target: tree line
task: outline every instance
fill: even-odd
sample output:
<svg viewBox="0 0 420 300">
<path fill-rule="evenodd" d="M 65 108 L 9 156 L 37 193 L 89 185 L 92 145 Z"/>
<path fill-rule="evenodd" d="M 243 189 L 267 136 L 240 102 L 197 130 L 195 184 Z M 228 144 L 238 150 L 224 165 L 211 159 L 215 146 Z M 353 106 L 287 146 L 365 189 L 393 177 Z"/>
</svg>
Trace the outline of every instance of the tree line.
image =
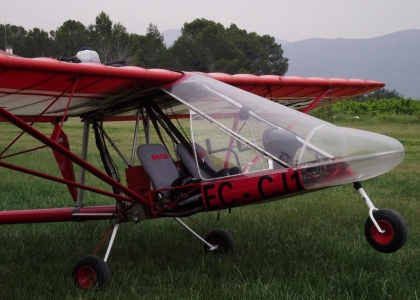
<svg viewBox="0 0 420 300">
<path fill-rule="evenodd" d="M 113 22 L 105 12 L 101 12 L 96 18 L 94 23 L 87 26 L 78 21 L 68 20 L 55 30 L 48 32 L 38 28 L 27 30 L 21 26 L 7 24 L 0 26 L 0 32 L 4 33 L 6 45 L 12 46 L 14 54 L 24 57 L 73 57 L 79 49 L 86 46 L 98 52 L 102 63 L 109 63 L 123 60 L 128 65 L 140 66 L 146 68 L 161 68 L 191 71 L 237 73 L 247 73 L 259 75 L 266 74 L 284 75 L 288 67 L 288 59 L 283 56 L 283 50 L 280 45 L 276 43 L 274 37 L 267 35 L 261 35 L 238 28 L 235 24 L 225 27 L 219 23 L 204 19 L 197 19 L 189 23 L 184 24 L 181 35 L 169 48 L 165 45 L 163 36 L 155 24 L 150 23 L 144 35 L 128 33 L 125 27 L 119 22 Z"/>
</svg>

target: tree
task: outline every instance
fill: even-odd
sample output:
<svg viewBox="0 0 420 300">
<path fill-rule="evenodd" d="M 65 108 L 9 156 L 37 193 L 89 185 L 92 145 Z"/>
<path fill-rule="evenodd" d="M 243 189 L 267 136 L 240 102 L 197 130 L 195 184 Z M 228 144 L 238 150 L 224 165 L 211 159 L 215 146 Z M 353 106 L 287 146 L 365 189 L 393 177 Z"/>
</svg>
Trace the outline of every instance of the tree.
<svg viewBox="0 0 420 300">
<path fill-rule="evenodd" d="M 112 40 L 112 34 L 113 22 L 110 20 L 109 15 L 102 11 L 95 19 L 95 24 L 89 25 L 89 29 L 91 44 L 91 48 L 97 51 L 100 57 L 103 62 L 111 62 Z"/>
<path fill-rule="evenodd" d="M 101 12 L 96 18 L 95 23 L 90 25 L 88 27 L 92 49 L 97 51 L 100 57 L 102 62 L 107 63 L 124 60 L 132 59 L 131 47 L 130 43 L 131 43 L 130 35 L 128 34 L 126 29 L 120 22 L 114 23 L 105 12 Z"/>
<path fill-rule="evenodd" d="M 130 39 L 126 29 L 120 22 L 113 25 L 111 38 L 112 44 L 112 50 L 110 54 L 110 60 L 115 62 L 116 61 L 125 61 L 131 59 L 130 46 Z"/>
<path fill-rule="evenodd" d="M 249 33 L 233 24 L 226 28 L 221 24 L 205 19 L 197 19 L 189 23 L 185 23 L 182 29 L 182 34 L 169 49 L 165 45 L 163 36 L 158 29 L 157 25 L 150 23 L 145 35 L 129 34 L 126 29 L 120 22 L 114 23 L 106 13 L 102 11 L 95 19 L 95 23 L 86 27 L 80 22 L 73 20 L 68 20 L 55 30 L 50 32 L 50 36 L 41 29 L 35 28 L 28 32 L 22 27 L 8 25 L 5 29 L 1 24 L 0 29 L 6 30 L 8 39 L 7 43 L 13 46 L 14 52 L 18 55 L 29 57 L 41 56 L 72 57 L 83 47 L 87 46 L 98 52 L 100 58 L 103 63 L 107 63 L 124 60 L 129 64 L 141 66 L 147 68 L 161 68 L 207 72 L 224 72 L 230 74 L 240 73 L 263 74 L 275 74 L 282 75 L 287 71 L 288 61 L 283 55 L 283 49 L 275 41 L 273 37 L 266 35 L 261 36 L 253 32 Z"/>
<path fill-rule="evenodd" d="M 165 45 L 163 36 L 160 32 L 155 24 L 150 23 L 146 31 L 146 36 L 137 36 L 137 38 L 133 45 L 134 45 L 135 49 L 135 64 L 142 67 L 146 68 L 150 68 L 167 67 L 165 61 L 167 49 Z"/>
<path fill-rule="evenodd" d="M 283 58 L 283 51 L 280 45 L 276 44 L 274 38 L 267 35 L 260 36 L 253 32 L 249 33 L 245 30 L 241 30 L 233 23 L 227 30 L 222 24 L 204 19 L 197 19 L 190 23 L 185 23 L 182 29 L 182 34 L 169 50 L 172 61 L 172 68 L 195 71 L 209 72 L 244 73 L 250 73 L 259 75 L 266 74 L 275 74 L 282 75 L 286 72 L 288 67 L 287 58 Z"/>
<path fill-rule="evenodd" d="M 254 32 L 249 33 L 245 30 L 239 29 L 234 23 L 227 30 L 230 42 L 231 40 L 237 52 L 237 57 L 239 57 L 242 62 L 240 72 L 247 72 L 258 75 L 269 74 L 284 75 L 288 68 L 288 59 L 283 57 L 283 50 L 279 44 L 275 43 L 275 38 L 268 35 L 259 36 Z"/>
<path fill-rule="evenodd" d="M 53 39 L 56 53 L 54 54 L 57 56 L 70 57 L 75 55 L 79 49 L 85 46 L 90 46 L 89 33 L 88 29 L 84 26 L 80 21 L 69 20 L 64 22 L 62 26 L 58 27 L 56 31 L 51 31 L 50 33 Z"/>
<path fill-rule="evenodd" d="M 173 67 L 178 69 L 207 72 L 226 72 L 225 67 L 226 62 L 235 59 L 235 53 L 226 35 L 226 31 L 222 24 L 204 19 L 197 19 L 190 23 L 185 23 L 182 29 L 182 34 L 169 50 L 173 61 Z"/>
<path fill-rule="evenodd" d="M 256 61 L 255 68 L 255 73 L 259 75 L 268 74 L 273 74 L 284 75 L 288 68 L 288 59 L 283 57 L 284 52 L 280 45 L 275 42 L 275 38 L 268 35 L 264 35 L 262 36 L 258 36 L 261 51 L 260 55 L 260 59 Z"/>
<path fill-rule="evenodd" d="M 52 46 L 53 46 L 53 42 L 48 33 L 38 28 L 33 28 L 35 29 L 30 30 L 26 36 L 25 40 L 26 50 L 27 48 L 26 56 L 31 57 L 38 57 L 42 56 L 44 57 L 49 56 L 53 56 L 54 52 Z"/>
<path fill-rule="evenodd" d="M 22 26 L 18 26 L 7 24 L 5 25 L 0 25 L 0 27 L 1 31 L 6 38 L 5 45 L 13 47 L 14 54 L 20 55 L 21 56 L 28 57 L 27 54 L 27 47 L 25 43 L 25 39 L 27 34 L 27 32 Z"/>
</svg>

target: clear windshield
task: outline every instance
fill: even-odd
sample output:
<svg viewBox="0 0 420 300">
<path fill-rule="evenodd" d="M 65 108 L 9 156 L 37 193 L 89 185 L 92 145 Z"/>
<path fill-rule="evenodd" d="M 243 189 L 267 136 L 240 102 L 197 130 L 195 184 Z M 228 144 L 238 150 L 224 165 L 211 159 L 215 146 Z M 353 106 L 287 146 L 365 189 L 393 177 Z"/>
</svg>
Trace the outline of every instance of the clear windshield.
<svg viewBox="0 0 420 300">
<path fill-rule="evenodd" d="M 339 127 L 247 92 L 212 79 L 206 76 L 196 74 L 167 89 L 167 92 L 189 107 L 191 111 L 191 130 L 194 144 L 210 153 L 212 157 L 212 161 L 216 168 L 237 167 L 243 172 L 252 172 L 269 169 L 279 169 L 291 167 L 301 169 L 313 168 L 322 165 L 335 164 L 339 161 L 354 165 L 346 181 L 350 182 L 369 178 L 388 171 L 400 163 L 404 156 L 404 149 L 398 141 L 378 134 L 352 129 Z M 337 181 L 330 180 L 328 185 L 342 184 L 342 178 Z M 375 161 L 375 165 L 368 164 L 364 163 L 368 160 Z M 318 187 L 317 183 L 312 180 L 309 185 Z"/>
</svg>

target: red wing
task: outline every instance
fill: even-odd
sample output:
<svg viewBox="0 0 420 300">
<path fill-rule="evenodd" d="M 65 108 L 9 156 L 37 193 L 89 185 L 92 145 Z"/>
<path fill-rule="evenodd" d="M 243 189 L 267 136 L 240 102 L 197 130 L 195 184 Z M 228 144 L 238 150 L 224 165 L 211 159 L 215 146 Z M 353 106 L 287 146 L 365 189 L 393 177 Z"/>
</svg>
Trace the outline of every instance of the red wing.
<svg viewBox="0 0 420 300">
<path fill-rule="evenodd" d="M 114 67 L 91 63 L 68 63 L 49 58 L 38 58 L 30 59 L 0 54 L 0 106 L 27 121 L 33 120 L 35 116 L 43 115 L 36 121 L 52 121 L 63 115 L 68 108 L 67 117 L 78 116 L 114 105 L 109 116 L 117 115 L 116 120 L 125 116 L 134 116 L 134 111 L 113 111 L 117 105 L 134 101 L 138 98 L 157 91 L 161 85 L 173 82 L 181 78 L 183 73 L 160 69 L 145 69 L 138 67 Z M 316 102 L 316 106 L 325 105 L 348 98 L 376 90 L 384 86 L 384 83 L 357 79 L 340 79 L 289 77 L 284 77 L 272 75 L 260 76 L 246 74 L 232 75 L 217 73 L 209 73 L 211 77 L 226 83 L 299 110 L 306 108 L 321 95 L 327 94 L 322 101 Z"/>
<path fill-rule="evenodd" d="M 272 100 L 295 109 L 302 110 L 309 106 L 311 102 L 321 95 L 326 92 L 325 97 L 314 106 L 319 107 L 377 90 L 385 86 L 382 82 L 371 81 L 360 79 L 326 78 L 312 77 L 314 78 L 308 78 L 292 76 L 282 76 L 270 75 L 260 76 L 245 74 L 231 75 L 220 73 L 213 73 L 208 74 L 213 78 L 255 94 Z"/>
<path fill-rule="evenodd" d="M 161 85 L 172 82 L 182 77 L 183 73 L 159 69 L 145 69 L 137 67 L 114 67 L 91 63 L 80 64 L 63 62 L 49 58 L 39 58 L 31 59 L 4 55 L 0 54 L 0 106 L 16 115 L 30 119 L 31 116 L 38 116 L 48 107 L 48 111 L 40 121 L 46 121 L 63 115 L 71 96 L 72 99 L 67 112 L 69 117 L 78 115 L 105 107 L 111 103 L 115 103 L 132 100 L 139 96 L 157 89 Z"/>
</svg>

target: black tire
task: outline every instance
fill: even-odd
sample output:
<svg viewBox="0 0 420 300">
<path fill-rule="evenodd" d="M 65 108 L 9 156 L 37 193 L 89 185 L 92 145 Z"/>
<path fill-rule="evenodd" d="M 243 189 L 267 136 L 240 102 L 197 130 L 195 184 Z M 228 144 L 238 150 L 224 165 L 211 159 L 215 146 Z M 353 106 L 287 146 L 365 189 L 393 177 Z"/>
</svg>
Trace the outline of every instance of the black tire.
<svg viewBox="0 0 420 300">
<path fill-rule="evenodd" d="M 209 247 L 205 244 L 204 247 L 206 253 L 221 254 L 225 254 L 232 253 L 234 252 L 236 248 L 236 244 L 234 239 L 232 235 L 227 231 L 223 229 L 214 229 L 210 231 L 210 232 L 205 238 L 205 240 L 209 243 L 213 245 L 217 245 L 218 249 L 211 251 L 209 251 Z"/>
<path fill-rule="evenodd" d="M 395 252 L 401 248 L 405 244 L 407 237 L 408 233 L 407 226 L 405 221 L 401 215 L 395 211 L 388 209 L 381 209 L 373 212 L 373 216 L 382 230 L 385 230 L 385 233 L 381 234 L 377 229 L 370 218 L 370 217 L 366 220 L 365 227 L 365 236 L 370 245 L 376 250 L 383 253 L 390 253 Z"/>
<path fill-rule="evenodd" d="M 110 271 L 107 265 L 102 258 L 94 255 L 89 255 L 80 259 L 75 265 L 73 269 L 72 275 L 75 285 L 85 290 L 93 288 L 97 288 L 105 286 L 110 282 L 111 276 Z"/>
</svg>

